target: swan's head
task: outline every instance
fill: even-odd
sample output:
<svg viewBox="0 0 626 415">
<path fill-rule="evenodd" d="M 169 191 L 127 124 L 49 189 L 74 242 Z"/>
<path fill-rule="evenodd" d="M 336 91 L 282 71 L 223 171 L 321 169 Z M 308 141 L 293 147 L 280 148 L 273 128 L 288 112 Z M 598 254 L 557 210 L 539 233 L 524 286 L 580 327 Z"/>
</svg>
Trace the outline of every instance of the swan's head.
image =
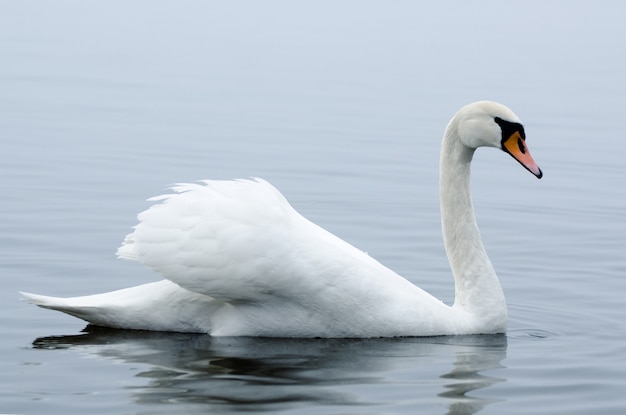
<svg viewBox="0 0 626 415">
<path fill-rule="evenodd" d="M 532 157 L 526 145 L 526 140 L 524 128 L 519 119 L 510 109 L 503 105 L 489 101 L 480 101 L 465 106 L 459 110 L 451 122 L 450 126 L 456 126 L 458 138 L 467 147 L 473 149 L 483 146 L 499 148 L 513 157 L 523 166 L 538 178 L 542 177 L 542 172 Z"/>
</svg>

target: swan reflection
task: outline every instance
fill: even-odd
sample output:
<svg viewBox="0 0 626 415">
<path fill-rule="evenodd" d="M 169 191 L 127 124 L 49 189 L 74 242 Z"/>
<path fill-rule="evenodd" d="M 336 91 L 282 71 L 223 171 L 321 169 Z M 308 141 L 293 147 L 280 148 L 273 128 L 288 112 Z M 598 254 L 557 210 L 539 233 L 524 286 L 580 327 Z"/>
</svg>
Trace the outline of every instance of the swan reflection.
<svg viewBox="0 0 626 415">
<path fill-rule="evenodd" d="M 378 412 L 389 404 L 401 411 L 427 407 L 445 407 L 448 414 L 473 414 L 495 400 L 489 398 L 488 387 L 505 379 L 492 376 L 492 370 L 502 368 L 501 361 L 506 357 L 506 335 L 491 335 L 421 338 L 379 339 L 310 339 L 214 338 L 206 335 L 117 330 L 88 326 L 81 335 L 41 337 L 34 341 L 34 347 L 42 349 L 72 349 L 91 356 L 104 357 L 141 367 L 131 374 L 146 381 L 139 386 L 125 387 L 121 394 L 127 394 L 140 405 L 168 405 L 167 409 L 173 412 L 184 409 L 185 413 L 198 413 L 213 410 L 248 411 L 279 411 L 310 406 L 339 407 L 344 408 L 358 406 L 358 412 Z"/>
</svg>

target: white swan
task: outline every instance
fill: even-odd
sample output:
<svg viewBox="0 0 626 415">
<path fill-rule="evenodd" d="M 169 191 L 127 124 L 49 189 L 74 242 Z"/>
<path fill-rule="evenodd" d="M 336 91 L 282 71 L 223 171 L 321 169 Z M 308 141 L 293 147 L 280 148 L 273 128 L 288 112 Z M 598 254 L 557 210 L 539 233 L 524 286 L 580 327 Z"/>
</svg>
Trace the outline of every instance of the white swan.
<svg viewBox="0 0 626 415">
<path fill-rule="evenodd" d="M 139 223 L 117 251 L 119 258 L 137 260 L 165 277 L 162 281 L 97 295 L 69 298 L 59 298 L 22 293 L 27 299 L 39 306 L 62 311 L 97 325 L 119 328 L 207 333 L 216 336 L 332 337 L 379 337 L 447 335 L 504 332 L 507 320 L 506 303 L 499 281 L 484 249 L 475 220 L 470 194 L 470 164 L 475 148 L 483 146 L 500 148 L 512 156 L 539 179 L 543 175 L 526 147 L 524 130 L 517 116 L 505 106 L 493 102 L 481 101 L 462 107 L 446 127 L 441 150 L 440 171 L 440 197 L 444 240 L 455 283 L 455 303 L 448 306 L 354 247 L 304 218 L 292 208 L 279 191 L 261 179 L 226 181 L 204 181 L 199 184 L 183 184 L 173 187 L 174 193 L 149 199 L 158 203 L 138 215 Z"/>
</svg>

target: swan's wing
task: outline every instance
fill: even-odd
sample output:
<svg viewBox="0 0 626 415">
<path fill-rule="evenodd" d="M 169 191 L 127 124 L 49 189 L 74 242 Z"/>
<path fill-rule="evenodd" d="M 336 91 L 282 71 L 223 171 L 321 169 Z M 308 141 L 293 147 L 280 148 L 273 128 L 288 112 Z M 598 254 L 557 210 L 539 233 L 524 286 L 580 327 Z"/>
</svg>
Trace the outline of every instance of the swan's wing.
<svg viewBox="0 0 626 415">
<path fill-rule="evenodd" d="M 313 307 L 317 297 L 324 296 L 324 301 L 331 301 L 336 292 L 338 301 L 350 303 L 350 293 L 362 301 L 365 291 L 371 295 L 381 295 L 380 290 L 394 289 L 394 279 L 397 284 L 414 286 L 359 250 L 312 223 L 297 213 L 274 187 L 260 179 L 228 181 L 204 181 L 198 184 L 181 184 L 173 187 L 174 193 L 150 199 L 158 203 L 138 215 L 139 223 L 117 251 L 118 257 L 137 260 L 185 289 L 233 303 L 261 302 L 269 297 L 301 302 Z M 380 284 L 370 282 L 383 278 Z"/>
</svg>

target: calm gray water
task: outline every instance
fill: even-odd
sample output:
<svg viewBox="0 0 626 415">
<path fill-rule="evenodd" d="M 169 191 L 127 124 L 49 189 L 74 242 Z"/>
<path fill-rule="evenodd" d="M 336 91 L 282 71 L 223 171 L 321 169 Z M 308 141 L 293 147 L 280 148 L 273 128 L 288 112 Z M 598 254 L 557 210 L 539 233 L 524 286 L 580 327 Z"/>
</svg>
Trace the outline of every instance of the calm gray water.
<svg viewBox="0 0 626 415">
<path fill-rule="evenodd" d="M 0 414 L 153 414 L 263 411 L 294 414 L 529 414 L 614 414 L 626 411 L 626 249 L 626 148 L 623 125 L 626 118 L 626 2 L 609 2 L 407 2 L 157 2 L 5 1 L 0 4 L 0 188 L 0 267 L 1 289 Z M 446 122 L 461 105 L 480 99 L 499 100 L 512 108 L 525 123 L 530 149 L 546 175 L 540 182 L 507 156 L 490 149 L 477 153 L 472 177 L 475 205 L 485 245 L 501 278 L 509 304 L 510 328 L 506 335 L 372 340 L 211 339 L 206 336 L 86 329 L 82 321 L 20 301 L 17 290 L 65 296 L 102 292 L 153 281 L 159 278 L 137 264 L 117 261 L 113 254 L 149 197 L 160 193 L 171 183 L 209 178 L 264 177 L 278 187 L 299 211 L 449 303 L 454 293 L 440 235 L 437 192 L 438 148 Z"/>
</svg>

